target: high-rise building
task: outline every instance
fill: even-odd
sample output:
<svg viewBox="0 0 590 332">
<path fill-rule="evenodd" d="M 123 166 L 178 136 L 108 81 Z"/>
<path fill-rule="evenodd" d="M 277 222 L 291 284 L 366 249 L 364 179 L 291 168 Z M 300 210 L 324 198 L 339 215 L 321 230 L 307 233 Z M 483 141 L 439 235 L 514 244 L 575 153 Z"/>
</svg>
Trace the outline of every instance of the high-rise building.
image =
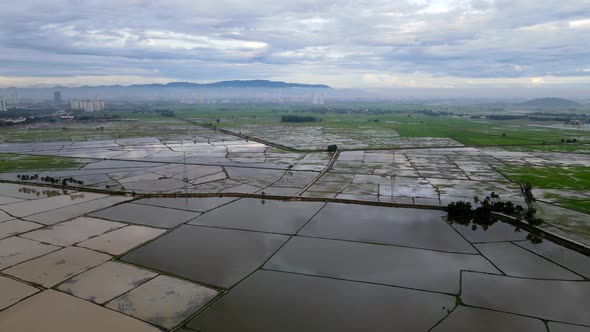
<svg viewBox="0 0 590 332">
<path fill-rule="evenodd" d="M 58 105 L 61 105 L 62 103 L 62 96 L 60 91 L 55 91 L 54 94 L 54 103 Z"/>
<path fill-rule="evenodd" d="M 325 98 L 325 94 L 318 94 L 314 93 L 313 95 L 313 99 L 312 104 L 315 105 L 324 105 Z"/>
<path fill-rule="evenodd" d="M 19 104 L 19 97 L 18 92 L 15 92 L 10 94 L 12 104 L 16 106 L 20 105 Z"/>
<path fill-rule="evenodd" d="M 92 112 L 99 111 L 105 108 L 104 103 L 104 101 L 100 99 L 92 100 L 80 100 L 72 99 L 70 105 L 71 103 L 71 110 L 83 110 L 86 112 Z"/>
<path fill-rule="evenodd" d="M 4 98 L 2 97 L 0 97 L 0 111 L 7 111 L 6 104 L 6 102 Z"/>
</svg>

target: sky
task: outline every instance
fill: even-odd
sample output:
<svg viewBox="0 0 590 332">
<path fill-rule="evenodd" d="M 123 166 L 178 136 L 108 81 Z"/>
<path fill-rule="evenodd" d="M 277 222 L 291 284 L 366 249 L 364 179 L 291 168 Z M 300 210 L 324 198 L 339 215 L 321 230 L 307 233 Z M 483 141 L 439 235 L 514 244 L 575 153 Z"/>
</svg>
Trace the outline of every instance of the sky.
<svg viewBox="0 0 590 332">
<path fill-rule="evenodd" d="M 174 81 L 207 82 L 235 79 L 266 79 L 305 83 L 327 84 L 337 88 L 486 88 L 584 87 L 590 83 L 590 0 L 355 0 L 337 1 L 315 0 L 218 0 L 212 1 L 178 0 L 53 0 L 39 1 L 0 1 L 0 87 L 17 87 L 59 85 L 69 86 L 150 83 L 164 83 Z"/>
</svg>

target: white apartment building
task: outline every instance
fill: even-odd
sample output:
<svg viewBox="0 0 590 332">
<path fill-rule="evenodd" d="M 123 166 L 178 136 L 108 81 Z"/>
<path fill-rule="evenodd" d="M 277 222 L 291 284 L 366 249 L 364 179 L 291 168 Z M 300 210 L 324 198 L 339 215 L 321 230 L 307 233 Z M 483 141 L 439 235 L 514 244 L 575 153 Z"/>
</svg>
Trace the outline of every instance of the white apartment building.
<svg viewBox="0 0 590 332">
<path fill-rule="evenodd" d="M 104 101 L 100 99 L 92 100 L 78 100 L 75 99 L 71 100 L 71 109 L 74 110 L 83 110 L 86 112 L 92 112 L 99 111 L 105 108 L 104 103 Z"/>
</svg>

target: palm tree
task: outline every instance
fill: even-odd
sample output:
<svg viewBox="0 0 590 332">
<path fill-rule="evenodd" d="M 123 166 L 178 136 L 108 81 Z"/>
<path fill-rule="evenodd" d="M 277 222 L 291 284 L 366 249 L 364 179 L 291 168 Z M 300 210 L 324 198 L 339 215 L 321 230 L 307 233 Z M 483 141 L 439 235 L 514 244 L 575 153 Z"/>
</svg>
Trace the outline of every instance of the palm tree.
<svg viewBox="0 0 590 332">
<path fill-rule="evenodd" d="M 532 186 L 529 182 L 522 184 L 523 193 L 524 195 L 525 201 L 529 206 L 533 204 L 536 200 L 532 192 Z"/>
</svg>

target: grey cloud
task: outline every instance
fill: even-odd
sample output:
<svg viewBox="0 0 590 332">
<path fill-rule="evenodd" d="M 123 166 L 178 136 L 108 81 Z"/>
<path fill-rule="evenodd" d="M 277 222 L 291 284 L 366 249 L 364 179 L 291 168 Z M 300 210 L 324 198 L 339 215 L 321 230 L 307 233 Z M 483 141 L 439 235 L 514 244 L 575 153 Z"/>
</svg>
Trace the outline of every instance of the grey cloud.
<svg viewBox="0 0 590 332">
<path fill-rule="evenodd" d="M 590 40 L 590 25 L 574 29 L 570 25 L 571 21 L 590 19 L 590 1 L 479 0 L 444 0 L 408 1 L 359 0 L 337 1 L 318 0 L 248 1 L 235 0 L 201 1 L 176 0 L 166 1 L 66 1 L 25 1 L 14 3 L 0 2 L 0 76 L 134 75 L 172 77 L 187 80 L 210 80 L 230 78 L 262 78 L 289 75 L 302 68 L 328 72 L 335 75 L 374 73 L 404 74 L 421 73 L 437 77 L 506 78 L 541 76 L 590 76 L 589 67 L 590 50 L 583 41 Z"/>
</svg>

